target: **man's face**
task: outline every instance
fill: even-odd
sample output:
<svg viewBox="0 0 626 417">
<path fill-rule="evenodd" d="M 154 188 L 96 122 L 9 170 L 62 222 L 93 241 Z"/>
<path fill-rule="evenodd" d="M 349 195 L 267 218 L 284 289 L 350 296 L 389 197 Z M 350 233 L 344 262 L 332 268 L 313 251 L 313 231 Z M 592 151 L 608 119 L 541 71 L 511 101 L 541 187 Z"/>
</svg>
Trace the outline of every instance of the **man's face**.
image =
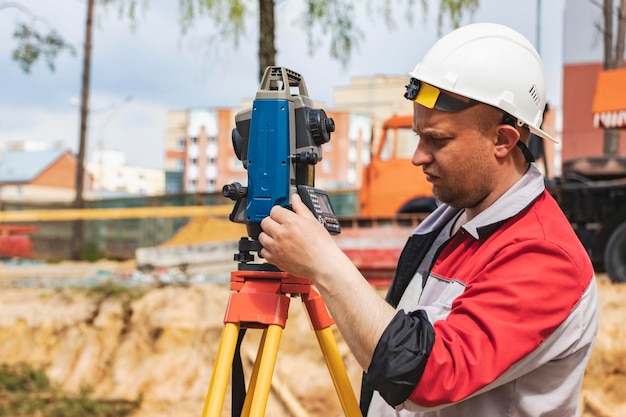
<svg viewBox="0 0 626 417">
<path fill-rule="evenodd" d="M 414 129 L 419 137 L 418 145 L 412 159 L 412 163 L 423 168 L 429 182 L 433 183 L 433 194 L 440 201 L 457 208 L 476 208 L 493 192 L 498 161 L 494 154 L 494 149 L 497 137 L 496 123 L 491 123 L 491 127 L 485 128 L 484 117 L 495 117 L 483 104 L 458 112 L 443 112 L 414 103 Z"/>
</svg>

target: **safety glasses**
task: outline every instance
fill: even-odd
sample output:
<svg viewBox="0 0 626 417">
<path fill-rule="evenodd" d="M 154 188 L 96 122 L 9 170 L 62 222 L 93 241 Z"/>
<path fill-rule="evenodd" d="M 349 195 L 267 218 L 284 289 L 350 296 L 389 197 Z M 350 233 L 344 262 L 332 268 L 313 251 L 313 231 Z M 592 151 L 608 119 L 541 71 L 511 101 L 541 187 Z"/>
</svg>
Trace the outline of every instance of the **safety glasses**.
<svg viewBox="0 0 626 417">
<path fill-rule="evenodd" d="M 467 98 L 453 96 L 443 91 L 436 87 L 411 77 L 409 84 L 406 85 L 406 91 L 404 97 L 419 104 L 431 109 L 434 108 L 441 111 L 448 112 L 457 112 L 479 104 L 479 102 L 475 100 Z"/>
</svg>

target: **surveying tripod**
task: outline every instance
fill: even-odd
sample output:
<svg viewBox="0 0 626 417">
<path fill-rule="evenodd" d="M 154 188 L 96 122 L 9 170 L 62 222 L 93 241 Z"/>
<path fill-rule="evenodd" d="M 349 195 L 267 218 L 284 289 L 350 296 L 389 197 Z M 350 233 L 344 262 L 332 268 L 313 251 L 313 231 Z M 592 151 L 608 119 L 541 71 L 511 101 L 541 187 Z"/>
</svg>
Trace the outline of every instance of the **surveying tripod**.
<svg viewBox="0 0 626 417">
<path fill-rule="evenodd" d="M 250 379 L 249 388 L 244 401 L 241 417 L 259 417 L 264 415 L 271 386 L 271 380 L 275 365 L 281 336 L 287 320 L 290 300 L 288 296 L 300 296 L 304 304 L 322 352 L 345 415 L 349 417 L 361 416 L 359 407 L 331 330 L 334 321 L 330 316 L 321 296 L 311 285 L 309 279 L 298 278 L 281 271 L 271 264 L 248 264 L 250 247 L 261 248 L 246 238 L 242 238 L 239 243 L 240 254 L 235 256 L 235 260 L 240 259 L 239 270 L 231 272 L 231 290 L 236 291 L 231 294 L 225 314 L 224 323 L 216 360 L 203 410 L 202 417 L 220 417 L 240 330 L 241 328 L 264 329 Z"/>
</svg>

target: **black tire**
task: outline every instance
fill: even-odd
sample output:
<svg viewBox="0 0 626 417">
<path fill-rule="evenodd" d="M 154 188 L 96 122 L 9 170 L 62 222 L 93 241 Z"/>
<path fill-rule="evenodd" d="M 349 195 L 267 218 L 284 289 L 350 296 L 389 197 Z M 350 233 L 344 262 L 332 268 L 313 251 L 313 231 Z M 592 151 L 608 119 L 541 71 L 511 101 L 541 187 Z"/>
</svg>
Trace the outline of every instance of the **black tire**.
<svg viewBox="0 0 626 417">
<path fill-rule="evenodd" d="M 604 261 L 606 270 L 611 281 L 617 283 L 621 283 L 626 282 L 626 221 L 616 228 L 610 236 L 607 242 L 604 255 Z"/>
<path fill-rule="evenodd" d="M 398 209 L 397 214 L 419 213 L 430 213 L 437 208 L 437 203 L 436 199 L 432 198 L 417 198 L 412 200 L 411 200 Z"/>
</svg>

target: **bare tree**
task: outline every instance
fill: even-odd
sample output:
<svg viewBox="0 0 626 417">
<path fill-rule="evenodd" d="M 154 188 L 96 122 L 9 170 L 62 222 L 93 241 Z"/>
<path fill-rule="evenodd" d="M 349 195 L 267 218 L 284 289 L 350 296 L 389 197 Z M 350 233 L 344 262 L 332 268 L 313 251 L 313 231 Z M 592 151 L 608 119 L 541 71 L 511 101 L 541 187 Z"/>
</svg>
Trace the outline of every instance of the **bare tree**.
<svg viewBox="0 0 626 417">
<path fill-rule="evenodd" d="M 12 53 L 12 60 L 16 62 L 25 73 L 30 73 L 33 65 L 40 59 L 44 59 L 50 71 L 55 71 L 55 61 L 61 52 L 66 51 L 73 55 L 75 54 L 75 50 L 73 46 L 65 41 L 55 29 L 49 27 L 45 19 L 37 15 L 28 8 L 19 3 L 6 1 L 0 3 L 0 10 L 17 9 L 21 15 L 28 18 L 28 22 L 17 22 L 13 37 L 18 42 Z M 47 33 L 40 32 L 36 26 L 45 25 L 48 29 Z"/>
</svg>

